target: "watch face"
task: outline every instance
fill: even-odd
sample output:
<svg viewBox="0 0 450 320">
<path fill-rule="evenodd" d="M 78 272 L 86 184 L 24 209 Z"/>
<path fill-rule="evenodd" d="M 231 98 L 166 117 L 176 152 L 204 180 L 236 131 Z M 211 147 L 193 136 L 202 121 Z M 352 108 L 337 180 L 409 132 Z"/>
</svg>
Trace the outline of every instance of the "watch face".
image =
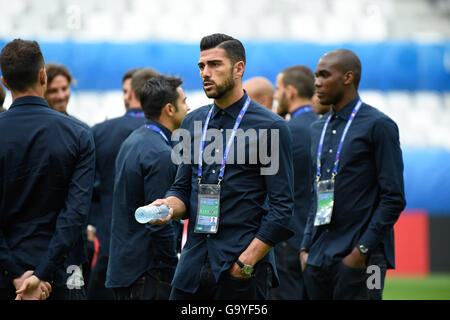
<svg viewBox="0 0 450 320">
<path fill-rule="evenodd" d="M 244 265 L 243 269 L 242 267 L 242 272 L 246 275 L 251 275 L 253 272 L 254 268 L 252 266 L 248 265 Z"/>
</svg>

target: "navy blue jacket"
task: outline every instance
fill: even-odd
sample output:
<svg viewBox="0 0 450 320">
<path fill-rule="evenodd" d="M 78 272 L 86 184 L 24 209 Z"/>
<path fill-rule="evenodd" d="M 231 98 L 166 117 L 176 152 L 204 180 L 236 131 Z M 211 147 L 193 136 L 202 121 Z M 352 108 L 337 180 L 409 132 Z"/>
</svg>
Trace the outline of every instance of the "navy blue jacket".
<svg viewBox="0 0 450 320">
<path fill-rule="evenodd" d="M 294 172 L 294 212 L 291 221 L 291 228 L 296 232 L 287 242 L 294 248 L 300 250 L 304 231 L 307 219 L 313 203 L 313 175 L 311 153 L 310 154 L 311 144 L 311 124 L 318 119 L 317 114 L 312 111 L 302 113 L 297 116 L 294 116 L 295 111 L 291 113 L 291 118 L 288 124 L 293 140 L 292 146 L 293 150 Z"/>
<path fill-rule="evenodd" d="M 111 217 L 113 199 L 114 177 L 115 171 L 114 166 L 116 157 L 123 141 L 129 136 L 131 132 L 145 123 L 145 119 L 142 109 L 131 108 L 127 110 L 124 116 L 108 120 L 98 124 L 92 128 L 96 151 L 96 166 L 95 183 L 93 199 L 93 204 L 90 211 L 89 219 L 89 223 L 95 226 L 97 230 L 96 233 L 100 243 L 100 249 L 103 255 L 107 256 L 109 253 L 109 248 Z"/>
<path fill-rule="evenodd" d="M 15 100 L 8 111 L 0 114 L 0 287 L 6 287 L 8 283 L 27 270 L 34 270 L 35 275 L 44 280 L 51 281 L 57 285 L 63 285 L 65 280 L 61 275 L 67 274 L 65 264 L 68 254 L 76 248 L 84 248 L 81 235 L 87 219 L 94 178 L 95 152 L 92 135 L 88 127 L 82 123 L 51 109 L 43 97 L 27 96 Z M 73 265 L 84 262 L 72 260 Z M 81 252 L 74 255 L 81 258 Z"/>
<path fill-rule="evenodd" d="M 172 222 L 162 226 L 151 226 L 147 224 L 141 224 L 136 221 L 134 213 L 137 208 L 148 204 L 159 198 L 164 198 L 165 194 L 173 182 L 176 174 L 176 166 L 171 160 L 171 147 L 159 133 L 142 126 L 134 131 L 123 143 L 117 156 L 111 228 L 110 250 L 106 281 L 106 288 L 127 287 L 133 284 L 145 271 L 155 268 L 175 268 L 177 262 L 175 236 Z M 153 120 L 147 120 L 148 123 L 158 126 L 170 141 L 172 133 L 166 128 Z"/>
<path fill-rule="evenodd" d="M 363 103 L 349 129 L 341 151 L 340 162 L 335 182 L 335 190 L 334 207 L 330 225 L 313 227 L 314 210 L 309 216 L 302 247 L 309 249 L 308 264 L 316 266 L 329 266 L 341 260 L 360 243 L 373 250 L 382 244 L 389 268 L 393 268 L 395 264 L 393 226 L 406 204 L 404 195 L 403 162 L 397 125 L 387 116 L 373 107 Z M 321 180 L 330 179 L 336 157 L 336 151 L 344 129 L 352 111 L 359 99 L 359 95 L 337 113 L 333 110 L 312 125 L 312 143 L 311 152 L 313 159 L 313 167 L 316 168 L 318 143 L 326 120 L 331 113 L 332 117 L 325 135 L 321 159 L 322 165 Z"/>
<path fill-rule="evenodd" d="M 271 246 L 289 238 L 293 233 L 288 227 L 293 209 L 293 177 L 292 138 L 286 123 L 282 118 L 255 102 L 251 102 L 239 128 L 251 136 L 253 131 L 255 138 L 245 139 L 245 147 L 237 149 L 240 144 L 235 140 L 228 157 L 221 186 L 220 201 L 220 215 L 217 234 L 193 233 L 197 216 L 198 196 L 198 154 L 201 132 L 211 105 L 204 106 L 189 113 L 180 127 L 191 133 L 190 164 L 183 163 L 179 165 L 175 182 L 166 196 L 174 196 L 183 201 L 187 208 L 186 219 L 189 219 L 187 240 L 180 257 L 172 285 L 178 289 L 193 293 L 199 288 L 200 270 L 207 256 L 214 276 L 217 282 L 221 273 L 227 271 L 255 237 Z M 259 135 L 267 129 L 269 143 L 271 139 L 271 128 L 279 134 L 279 147 L 273 152 L 279 156 L 279 166 L 275 173 L 270 175 L 261 175 L 261 168 L 270 167 L 270 163 L 264 165 L 265 160 L 259 157 L 252 161 L 256 148 L 251 152 L 250 141 L 257 142 L 258 147 L 263 145 Z M 222 134 L 222 151 L 225 150 L 225 145 L 239 113 L 247 98 L 246 92 L 240 100 L 223 110 L 215 106 L 208 128 L 219 130 Z M 202 183 L 217 184 L 221 161 L 220 156 L 220 161 L 209 164 L 203 160 L 203 172 Z M 205 143 L 205 155 L 215 156 L 215 151 L 211 147 L 212 141 L 208 139 Z M 272 249 L 261 261 L 269 261 L 276 272 Z M 275 271 L 274 285 L 278 285 L 278 279 Z M 238 160 L 245 155 L 245 164 Z M 268 206 L 265 206 L 265 201 L 268 196 Z M 270 142 L 266 149 L 271 150 Z"/>
</svg>

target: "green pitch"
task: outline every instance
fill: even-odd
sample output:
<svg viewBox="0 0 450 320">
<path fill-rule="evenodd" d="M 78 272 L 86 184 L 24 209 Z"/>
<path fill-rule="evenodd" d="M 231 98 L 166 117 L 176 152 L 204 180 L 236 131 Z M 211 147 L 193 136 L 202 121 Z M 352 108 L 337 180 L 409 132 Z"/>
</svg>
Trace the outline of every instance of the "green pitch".
<svg viewBox="0 0 450 320">
<path fill-rule="evenodd" d="M 450 273 L 434 273 L 424 278 L 402 277 L 386 277 L 385 286 L 383 297 L 384 300 L 450 300 Z"/>
</svg>

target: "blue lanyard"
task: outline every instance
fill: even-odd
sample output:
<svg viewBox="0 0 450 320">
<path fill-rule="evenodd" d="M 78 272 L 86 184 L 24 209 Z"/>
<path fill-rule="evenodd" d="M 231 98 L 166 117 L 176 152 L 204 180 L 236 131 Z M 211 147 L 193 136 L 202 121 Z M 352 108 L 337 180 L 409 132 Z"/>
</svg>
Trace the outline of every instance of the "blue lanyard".
<svg viewBox="0 0 450 320">
<path fill-rule="evenodd" d="M 354 108 L 342 134 L 336 155 L 332 177 L 333 181 L 336 175 L 340 159 L 340 154 L 343 144 L 345 138 L 350 126 L 354 119 L 362 104 L 360 99 Z M 318 147 L 317 156 L 317 167 L 316 176 L 318 182 L 320 180 L 321 172 L 321 157 L 324 139 L 326 131 L 332 115 L 329 115 L 326 121 L 322 131 Z"/>
<path fill-rule="evenodd" d="M 311 112 L 313 112 L 313 110 L 312 106 L 305 106 L 307 107 L 303 107 L 298 109 L 292 114 L 291 118 L 294 118 L 304 113 Z"/>
<path fill-rule="evenodd" d="M 167 137 L 162 130 L 158 127 L 154 125 L 150 124 L 146 124 L 145 126 L 149 129 L 154 131 L 158 133 L 162 136 L 169 146 L 170 146 L 170 143 Z"/>
<path fill-rule="evenodd" d="M 144 113 L 145 112 L 127 112 L 126 115 L 127 116 L 142 118 L 145 116 Z"/>
<path fill-rule="evenodd" d="M 225 152 L 223 156 L 222 162 L 219 174 L 219 185 L 223 179 L 224 171 L 226 163 L 226 159 L 232 143 L 236 134 L 238 128 L 241 122 L 243 117 L 247 110 L 251 101 L 249 97 L 248 97 L 238 116 L 236 120 L 230 137 L 226 147 Z M 203 128 L 200 146 L 199 155 L 198 179 L 199 183 L 201 182 L 202 174 L 202 169 L 204 145 L 205 143 L 208 125 L 214 108 L 214 104 L 209 111 Z"/>
</svg>

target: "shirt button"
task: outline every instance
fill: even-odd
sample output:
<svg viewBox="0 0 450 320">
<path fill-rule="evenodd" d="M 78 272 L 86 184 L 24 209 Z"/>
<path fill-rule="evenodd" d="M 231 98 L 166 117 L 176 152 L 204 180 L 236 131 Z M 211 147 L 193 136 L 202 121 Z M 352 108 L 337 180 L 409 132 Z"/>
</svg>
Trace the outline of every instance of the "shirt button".
<svg viewBox="0 0 450 320">
<path fill-rule="evenodd" d="M 329 149 L 329 153 L 332 153 L 334 151 L 331 149 Z"/>
<path fill-rule="evenodd" d="M 207 238 L 210 238 L 211 235 L 209 234 L 208 233 Z"/>
<path fill-rule="evenodd" d="M 224 115 L 225 113 L 225 111 L 222 111 L 221 114 Z"/>
<path fill-rule="evenodd" d="M 327 173 L 330 173 L 331 170 L 329 169 L 327 169 Z"/>
<path fill-rule="evenodd" d="M 4 273 L 5 277 L 6 276 L 8 275 L 8 271 L 5 270 Z"/>
<path fill-rule="evenodd" d="M 336 135 L 334 134 L 336 134 L 336 130 L 332 130 L 332 134 Z"/>
<path fill-rule="evenodd" d="M 328 233 L 329 231 L 329 229 L 324 230 Z"/>
<path fill-rule="evenodd" d="M 212 173 L 216 173 L 216 170 L 212 170 Z"/>
<path fill-rule="evenodd" d="M 225 130 L 222 128 L 221 127 L 220 132 L 223 132 Z"/>
</svg>

